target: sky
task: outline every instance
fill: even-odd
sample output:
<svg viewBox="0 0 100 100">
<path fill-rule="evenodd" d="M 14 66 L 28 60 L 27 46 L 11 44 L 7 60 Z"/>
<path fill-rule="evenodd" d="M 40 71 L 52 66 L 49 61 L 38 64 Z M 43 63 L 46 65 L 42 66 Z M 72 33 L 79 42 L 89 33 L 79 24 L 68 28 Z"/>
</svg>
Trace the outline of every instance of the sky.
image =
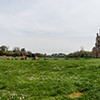
<svg viewBox="0 0 100 100">
<path fill-rule="evenodd" d="M 6 45 L 10 47 L 10 49 L 13 49 L 13 47 L 18 47 L 25 48 L 29 51 L 42 53 L 52 54 L 53 53 L 65 53 L 67 54 L 81 49 L 81 47 L 90 52 L 95 44 L 95 40 L 96 34 L 98 31 L 100 27 L 100 0 L 0 0 L 0 45 Z"/>
</svg>

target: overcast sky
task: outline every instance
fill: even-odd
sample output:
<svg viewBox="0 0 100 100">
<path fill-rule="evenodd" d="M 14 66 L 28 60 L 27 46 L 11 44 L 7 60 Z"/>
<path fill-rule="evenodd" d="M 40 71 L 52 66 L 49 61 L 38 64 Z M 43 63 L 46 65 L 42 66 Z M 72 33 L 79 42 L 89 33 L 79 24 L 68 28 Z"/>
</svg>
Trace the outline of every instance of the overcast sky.
<svg viewBox="0 0 100 100">
<path fill-rule="evenodd" d="M 100 28 L 100 0 L 0 0 L 0 45 L 6 45 L 10 47 L 10 48 L 17 47 L 25 47 L 26 49 L 31 51 L 35 53 L 35 52 L 46 53 L 50 54 L 53 53 L 68 53 L 80 50 L 81 46 L 86 50 L 91 50 L 95 43 L 95 38 L 99 28 Z"/>
</svg>

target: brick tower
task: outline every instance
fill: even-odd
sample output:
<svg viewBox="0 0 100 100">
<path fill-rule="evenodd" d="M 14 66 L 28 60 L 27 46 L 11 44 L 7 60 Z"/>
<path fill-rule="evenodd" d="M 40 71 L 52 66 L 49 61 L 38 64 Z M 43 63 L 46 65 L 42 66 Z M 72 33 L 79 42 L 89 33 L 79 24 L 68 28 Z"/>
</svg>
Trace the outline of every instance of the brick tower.
<svg viewBox="0 0 100 100">
<path fill-rule="evenodd" d="M 93 57 L 96 58 L 100 58 L 100 36 L 98 34 L 97 32 L 97 35 L 96 40 L 95 47 L 93 47 Z"/>
</svg>

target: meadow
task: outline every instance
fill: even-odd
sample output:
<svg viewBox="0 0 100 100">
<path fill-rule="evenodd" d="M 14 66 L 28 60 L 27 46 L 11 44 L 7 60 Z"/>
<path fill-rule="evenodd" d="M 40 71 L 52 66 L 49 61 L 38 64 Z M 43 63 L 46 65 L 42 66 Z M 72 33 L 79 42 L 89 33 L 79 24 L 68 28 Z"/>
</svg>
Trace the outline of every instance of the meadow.
<svg viewBox="0 0 100 100">
<path fill-rule="evenodd" d="M 44 60 L 45 59 L 41 59 L 37 60 L 0 60 L 0 100 L 100 100 L 100 59 L 60 59 L 56 60 L 52 59 Z"/>
</svg>

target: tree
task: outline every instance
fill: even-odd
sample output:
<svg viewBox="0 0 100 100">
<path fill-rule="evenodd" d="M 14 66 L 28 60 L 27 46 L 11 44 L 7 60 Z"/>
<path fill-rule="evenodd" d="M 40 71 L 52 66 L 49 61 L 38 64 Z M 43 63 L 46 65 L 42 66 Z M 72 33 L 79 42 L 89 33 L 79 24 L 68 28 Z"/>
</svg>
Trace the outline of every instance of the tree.
<svg viewBox="0 0 100 100">
<path fill-rule="evenodd" d="M 69 57 L 76 58 L 74 57 L 87 58 L 92 58 L 92 52 L 87 51 L 83 51 L 82 50 L 72 53 L 69 54 L 65 57 Z"/>
<path fill-rule="evenodd" d="M 18 47 L 14 47 L 13 52 L 20 52 L 20 48 Z"/>
<path fill-rule="evenodd" d="M 32 52 L 28 51 L 26 55 L 28 57 L 32 57 Z"/>
<path fill-rule="evenodd" d="M 8 51 L 8 47 L 4 45 L 0 47 L 0 50 L 3 51 Z"/>
<path fill-rule="evenodd" d="M 21 54 L 24 55 L 26 55 L 26 51 L 25 48 L 22 48 L 21 50 Z"/>
<path fill-rule="evenodd" d="M 0 51 L 0 56 L 3 56 L 4 54 L 4 53 L 1 49 Z"/>
</svg>

